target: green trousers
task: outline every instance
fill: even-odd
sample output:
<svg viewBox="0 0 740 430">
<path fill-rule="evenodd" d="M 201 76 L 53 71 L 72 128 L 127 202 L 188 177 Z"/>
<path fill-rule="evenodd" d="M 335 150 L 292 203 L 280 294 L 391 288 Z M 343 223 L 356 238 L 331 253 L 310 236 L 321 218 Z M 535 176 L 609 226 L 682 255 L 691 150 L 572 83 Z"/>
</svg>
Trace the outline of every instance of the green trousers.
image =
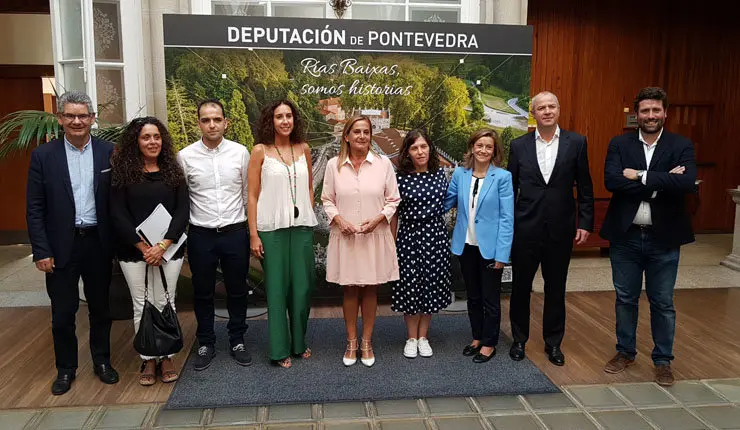
<svg viewBox="0 0 740 430">
<path fill-rule="evenodd" d="M 313 246 L 313 232 L 311 227 L 291 227 L 268 232 L 258 232 L 264 248 L 263 268 L 265 275 L 265 286 L 268 304 L 269 358 L 273 360 L 281 360 L 293 354 L 302 354 L 306 349 L 305 336 L 310 309 L 310 301 L 315 285 L 315 268 Z"/>
</svg>

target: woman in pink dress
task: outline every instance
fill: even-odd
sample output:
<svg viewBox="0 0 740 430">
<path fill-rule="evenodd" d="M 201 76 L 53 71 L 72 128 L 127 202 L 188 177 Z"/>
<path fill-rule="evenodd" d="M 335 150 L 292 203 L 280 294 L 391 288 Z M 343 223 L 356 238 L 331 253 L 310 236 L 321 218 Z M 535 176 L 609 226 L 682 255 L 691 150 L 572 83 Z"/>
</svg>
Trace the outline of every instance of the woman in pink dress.
<svg viewBox="0 0 740 430">
<path fill-rule="evenodd" d="M 393 167 L 388 158 L 371 152 L 372 136 L 372 124 L 367 116 L 354 116 L 348 120 L 344 127 L 339 155 L 328 161 L 325 173 L 322 194 L 323 206 L 330 221 L 331 229 L 327 251 L 327 281 L 344 286 L 343 310 L 348 336 L 347 346 L 343 359 L 344 366 L 350 366 L 356 363 L 358 350 L 357 327 L 358 312 L 361 303 L 363 321 L 361 351 L 361 362 L 370 368 L 375 362 L 371 341 L 377 307 L 377 286 L 400 278 L 395 245 L 389 224 L 401 200 Z"/>
</svg>

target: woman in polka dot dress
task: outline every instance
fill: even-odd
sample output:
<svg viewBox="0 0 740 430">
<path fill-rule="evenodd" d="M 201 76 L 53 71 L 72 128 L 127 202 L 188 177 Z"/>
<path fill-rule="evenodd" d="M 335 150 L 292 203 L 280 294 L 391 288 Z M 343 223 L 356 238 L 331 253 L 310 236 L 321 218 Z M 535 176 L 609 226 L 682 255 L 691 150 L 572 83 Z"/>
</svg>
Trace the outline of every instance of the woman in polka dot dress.
<svg viewBox="0 0 740 430">
<path fill-rule="evenodd" d="M 405 136 L 400 153 L 397 179 L 402 201 L 392 223 L 392 230 L 397 232 L 397 249 L 400 272 L 400 280 L 393 285 L 392 310 L 404 313 L 408 336 L 402 355 L 408 358 L 423 357 L 432 357 L 433 351 L 427 338 L 432 314 L 450 305 L 451 295 L 450 252 L 448 234 L 443 220 L 444 200 L 448 184 L 443 170 L 439 168 L 439 156 L 434 146 L 421 130 L 412 130 Z"/>
</svg>

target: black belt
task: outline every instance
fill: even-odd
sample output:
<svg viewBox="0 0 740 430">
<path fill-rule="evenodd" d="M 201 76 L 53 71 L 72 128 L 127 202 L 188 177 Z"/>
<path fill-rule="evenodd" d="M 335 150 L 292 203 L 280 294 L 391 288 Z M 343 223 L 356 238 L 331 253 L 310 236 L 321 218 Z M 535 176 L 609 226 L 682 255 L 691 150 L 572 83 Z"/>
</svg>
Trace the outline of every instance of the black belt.
<svg viewBox="0 0 740 430">
<path fill-rule="evenodd" d="M 213 233 L 223 233 L 241 230 L 246 228 L 246 223 L 244 222 L 237 223 L 228 225 L 222 227 L 212 228 L 198 226 L 191 224 L 189 226 L 191 230 L 206 232 Z"/>
<path fill-rule="evenodd" d="M 641 230 L 650 230 L 654 227 L 652 225 L 636 224 L 634 224 L 630 225 L 634 228 L 637 228 Z"/>
<path fill-rule="evenodd" d="M 75 234 L 81 236 L 85 236 L 90 234 L 97 233 L 97 226 L 89 226 L 85 227 L 75 227 Z"/>
</svg>

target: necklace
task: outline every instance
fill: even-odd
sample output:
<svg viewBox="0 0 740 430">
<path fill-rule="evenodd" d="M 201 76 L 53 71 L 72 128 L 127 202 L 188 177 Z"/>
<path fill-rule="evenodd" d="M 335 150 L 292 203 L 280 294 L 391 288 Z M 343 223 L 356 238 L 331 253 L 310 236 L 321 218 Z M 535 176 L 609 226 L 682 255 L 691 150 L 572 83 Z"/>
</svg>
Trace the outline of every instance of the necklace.
<svg viewBox="0 0 740 430">
<path fill-rule="evenodd" d="M 293 146 L 291 143 L 290 145 L 292 161 L 293 173 L 292 179 L 291 176 L 290 167 L 288 166 L 280 152 L 278 147 L 275 143 L 275 149 L 283 164 L 286 168 L 288 175 L 289 183 L 289 187 L 291 194 L 292 201 L 294 210 L 293 211 L 294 218 L 298 218 L 299 214 L 299 210 L 296 205 L 297 187 L 297 181 L 295 163 L 295 159 L 293 150 Z"/>
</svg>

